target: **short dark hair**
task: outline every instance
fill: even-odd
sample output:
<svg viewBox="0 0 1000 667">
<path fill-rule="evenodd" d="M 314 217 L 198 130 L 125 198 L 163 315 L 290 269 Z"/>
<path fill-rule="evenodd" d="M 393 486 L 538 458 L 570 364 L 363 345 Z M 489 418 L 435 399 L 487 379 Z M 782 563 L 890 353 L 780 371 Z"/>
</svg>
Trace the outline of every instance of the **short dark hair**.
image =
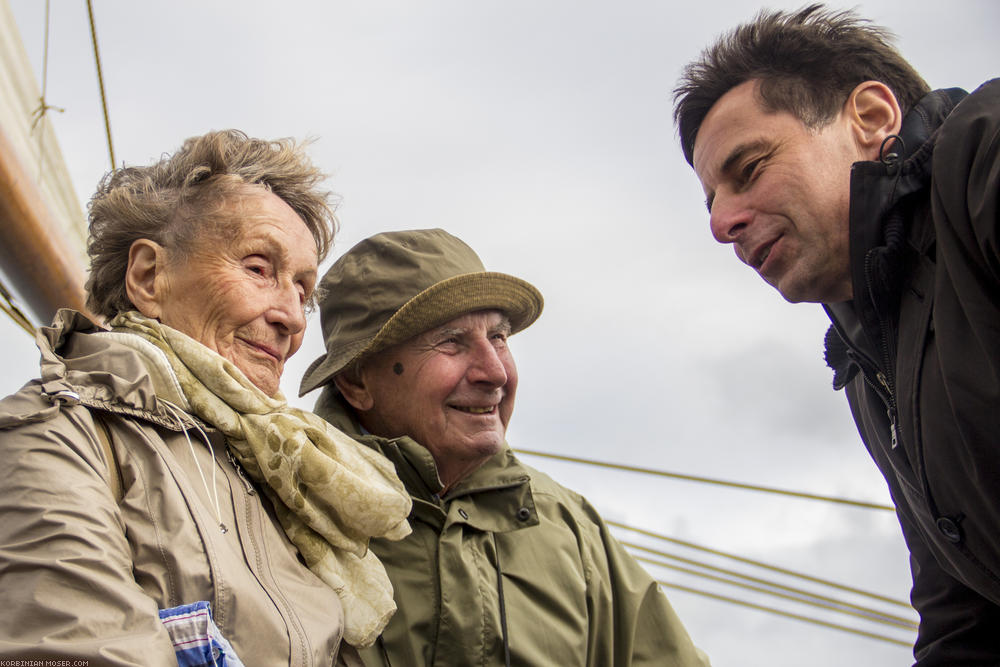
<svg viewBox="0 0 1000 667">
<path fill-rule="evenodd" d="M 674 116 L 685 158 L 693 165 L 693 147 L 700 126 L 711 108 L 725 93 L 744 82 L 757 80 L 759 99 L 767 111 L 789 111 L 810 128 L 819 128 L 833 120 L 854 88 L 865 81 L 874 80 L 883 83 L 892 90 L 904 114 L 930 89 L 926 82 L 892 45 L 894 37 L 888 29 L 874 25 L 850 11 L 830 11 L 821 4 L 812 4 L 795 12 L 761 11 L 753 20 L 726 33 L 685 68 L 674 93 Z"/>
<path fill-rule="evenodd" d="M 134 308 L 126 293 L 125 280 L 129 251 L 134 241 L 145 238 L 170 248 L 183 256 L 201 234 L 207 231 L 223 232 L 226 222 L 218 216 L 228 198 L 245 196 L 250 188 L 261 188 L 278 196 L 302 219 L 316 243 L 319 262 L 329 253 L 337 227 L 332 194 L 320 188 L 326 177 L 306 156 L 303 145 L 288 139 L 270 141 L 252 138 L 237 130 L 223 130 L 187 139 L 178 151 L 149 166 L 120 168 L 105 175 L 89 204 L 89 234 L 87 251 L 91 261 L 90 273 L 86 286 L 88 307 L 94 313 L 109 319 L 117 314 Z"/>
</svg>

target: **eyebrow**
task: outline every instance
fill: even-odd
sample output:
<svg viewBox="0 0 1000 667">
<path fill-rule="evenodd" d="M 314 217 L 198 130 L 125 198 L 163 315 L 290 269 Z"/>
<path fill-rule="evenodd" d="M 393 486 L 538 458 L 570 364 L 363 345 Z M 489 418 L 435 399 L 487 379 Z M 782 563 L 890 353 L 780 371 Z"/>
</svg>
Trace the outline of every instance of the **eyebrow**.
<svg viewBox="0 0 1000 667">
<path fill-rule="evenodd" d="M 722 163 L 719 169 L 719 174 L 730 176 L 735 169 L 735 166 L 743 160 L 747 154 L 768 149 L 769 143 L 767 139 L 760 138 L 737 145 L 729 154 Z M 714 191 L 706 197 L 706 206 L 710 214 L 715 195 Z"/>
<path fill-rule="evenodd" d="M 426 334 L 434 338 L 438 338 L 448 336 L 461 336 L 467 334 L 469 330 L 468 328 L 452 327 L 443 326 L 443 327 L 430 331 Z M 487 328 L 487 333 L 491 334 L 496 333 L 503 333 L 509 335 L 512 327 L 508 318 L 505 315 L 501 320 Z"/>
<path fill-rule="evenodd" d="M 273 233 L 268 230 L 248 237 L 244 237 L 243 241 L 247 245 L 246 252 L 252 252 L 255 245 L 263 243 L 269 252 L 271 252 L 276 262 L 283 266 L 289 266 L 291 259 L 291 254 L 287 248 L 277 240 Z M 307 280 L 315 284 L 317 282 L 318 274 L 317 268 L 310 268 L 293 274 L 294 279 L 303 281 Z"/>
<path fill-rule="evenodd" d="M 509 319 L 505 317 L 494 326 L 490 327 L 489 331 L 492 333 L 502 333 L 506 335 L 509 335 L 512 328 Z"/>
<path fill-rule="evenodd" d="M 460 336 L 466 333 L 465 329 L 453 327 L 443 327 L 431 332 L 430 333 L 433 338 L 438 338 L 448 336 Z"/>
</svg>

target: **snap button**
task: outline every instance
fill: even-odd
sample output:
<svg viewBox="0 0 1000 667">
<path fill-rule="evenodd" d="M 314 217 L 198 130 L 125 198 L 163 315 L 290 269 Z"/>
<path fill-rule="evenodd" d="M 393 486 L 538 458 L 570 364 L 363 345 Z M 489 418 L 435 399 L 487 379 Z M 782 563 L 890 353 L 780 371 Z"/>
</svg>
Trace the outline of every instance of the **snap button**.
<svg viewBox="0 0 1000 667">
<path fill-rule="evenodd" d="M 945 539 L 952 543 L 958 543 L 962 541 L 962 535 L 958 523 L 950 517 L 941 517 L 936 520 L 937 528 Z"/>
<path fill-rule="evenodd" d="M 516 514 L 518 520 L 522 521 L 527 521 L 531 516 L 530 510 L 526 507 L 521 507 Z"/>
<path fill-rule="evenodd" d="M 459 508 L 458 511 L 459 514 L 462 518 L 467 520 L 469 517 L 467 513 L 463 508 Z"/>
</svg>

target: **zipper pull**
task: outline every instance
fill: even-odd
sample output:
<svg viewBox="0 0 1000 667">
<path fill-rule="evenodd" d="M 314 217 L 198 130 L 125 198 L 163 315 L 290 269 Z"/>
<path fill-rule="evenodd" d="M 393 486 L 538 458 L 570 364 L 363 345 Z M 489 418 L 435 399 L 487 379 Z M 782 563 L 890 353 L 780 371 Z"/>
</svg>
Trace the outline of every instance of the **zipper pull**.
<svg viewBox="0 0 1000 667">
<path fill-rule="evenodd" d="M 247 494 L 251 496 L 255 495 L 255 489 L 245 475 L 242 467 L 235 458 L 227 446 L 226 452 L 228 459 L 236 471 L 239 478 L 244 484 Z"/>
<path fill-rule="evenodd" d="M 898 445 L 898 433 L 896 417 L 896 413 L 894 409 L 889 409 L 887 413 L 890 420 L 891 448 L 896 449 Z"/>
</svg>

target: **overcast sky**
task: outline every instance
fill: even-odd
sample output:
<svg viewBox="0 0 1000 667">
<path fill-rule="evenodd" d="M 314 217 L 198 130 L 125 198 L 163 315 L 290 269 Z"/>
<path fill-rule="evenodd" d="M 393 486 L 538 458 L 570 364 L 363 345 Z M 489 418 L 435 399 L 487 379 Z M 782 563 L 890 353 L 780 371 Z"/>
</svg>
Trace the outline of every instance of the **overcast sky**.
<svg viewBox="0 0 1000 667">
<path fill-rule="evenodd" d="M 94 0 L 116 158 L 127 164 L 146 164 L 177 148 L 184 137 L 233 126 L 259 137 L 315 137 L 309 154 L 329 173 L 342 225 L 334 257 L 371 234 L 394 229 L 443 227 L 475 247 L 489 269 L 511 273 L 535 283 L 547 300 L 541 320 L 512 341 L 520 372 L 517 408 L 508 436 L 513 446 L 752 483 L 889 503 L 884 482 L 861 445 L 842 394 L 833 392 L 821 351 L 827 321 L 818 305 L 790 305 L 710 237 L 701 189 L 680 153 L 671 119 L 672 91 L 682 66 L 721 32 L 752 16 L 760 4 L 730 0 L 698 3 L 474 0 L 275 2 L 117 2 Z M 894 515 L 523 457 L 589 498 L 607 518 L 905 599 L 910 585 L 907 558 Z M 909 649 L 676 591 L 667 592 L 696 642 L 722 667 L 877 666 L 909 664 Z M 954 1 L 860 2 L 859 12 L 897 32 L 900 48 L 933 87 L 974 87 L 997 73 L 1000 2 Z M 84 1 L 52 2 L 48 103 L 66 109 L 51 118 L 82 204 L 109 166 Z M 12 391 L 38 372 L 32 342 L 4 319 L 0 331 L 5 357 L 0 393 Z M 910 640 L 903 634 L 651 567 L 656 577 Z M 44 4 L 41 0 L 9 0 L 39 81 L 43 54 Z M 294 398 L 302 371 L 323 350 L 317 317 L 301 351 L 287 366 L 283 391 Z M 797 8 L 801 3 L 772 2 L 767 6 Z M 297 402 L 311 408 L 315 394 Z"/>
</svg>

